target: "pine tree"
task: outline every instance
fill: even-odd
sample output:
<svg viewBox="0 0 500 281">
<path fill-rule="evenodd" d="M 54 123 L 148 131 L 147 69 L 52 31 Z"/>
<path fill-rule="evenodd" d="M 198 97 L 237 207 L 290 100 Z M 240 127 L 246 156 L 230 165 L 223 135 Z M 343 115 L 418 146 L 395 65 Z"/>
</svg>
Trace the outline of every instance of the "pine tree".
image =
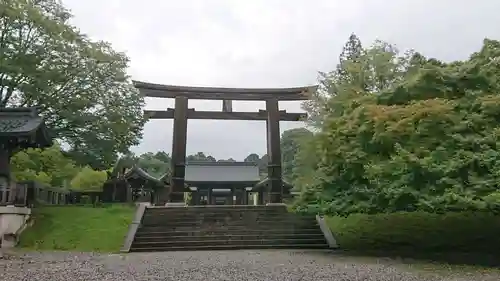
<svg viewBox="0 0 500 281">
<path fill-rule="evenodd" d="M 339 57 L 339 63 L 337 67 L 336 71 L 341 81 L 349 83 L 353 83 L 355 81 L 355 77 L 353 77 L 352 72 L 349 68 L 355 67 L 360 65 L 362 61 L 363 49 L 362 44 L 359 38 L 353 33 L 352 33 L 343 48 L 343 50 Z"/>
</svg>

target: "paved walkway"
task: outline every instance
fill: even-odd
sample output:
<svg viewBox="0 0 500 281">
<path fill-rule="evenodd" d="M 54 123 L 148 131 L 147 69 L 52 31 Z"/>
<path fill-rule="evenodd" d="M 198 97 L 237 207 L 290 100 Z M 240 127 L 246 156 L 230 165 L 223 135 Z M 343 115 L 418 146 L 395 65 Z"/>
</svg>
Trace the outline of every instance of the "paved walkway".
<svg viewBox="0 0 500 281">
<path fill-rule="evenodd" d="M 276 280 L 291 281 L 297 280 L 359 281 L 363 280 L 380 281 L 433 281 L 500 280 L 499 276 L 461 277 L 457 278 L 422 275 L 415 271 L 409 270 L 390 262 L 379 262 L 368 259 L 363 261 L 359 259 L 344 257 L 327 252 L 315 251 L 288 251 L 262 250 L 260 251 L 231 251 L 177 252 L 118 255 L 106 255 L 74 253 L 28 253 L 5 257 L 0 260 L 0 280 L 5 281 L 36 281 L 40 280 L 49 281 L 63 281 L 118 280 L 122 281 L 135 280 L 202 280 L 206 281 L 217 280 L 243 281 L 248 280 L 256 281 L 261 280 L 272 281 Z"/>
</svg>

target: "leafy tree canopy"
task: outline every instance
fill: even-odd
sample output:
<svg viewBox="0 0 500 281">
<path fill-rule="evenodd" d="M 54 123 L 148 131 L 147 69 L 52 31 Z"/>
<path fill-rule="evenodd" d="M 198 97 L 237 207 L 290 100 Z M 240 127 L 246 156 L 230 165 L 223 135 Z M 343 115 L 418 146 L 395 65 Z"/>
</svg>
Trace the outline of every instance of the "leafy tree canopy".
<svg viewBox="0 0 500 281">
<path fill-rule="evenodd" d="M 104 171 L 96 171 L 89 167 L 85 167 L 80 170 L 76 176 L 72 179 L 71 183 L 71 187 L 73 190 L 84 191 L 101 191 L 103 186 L 107 179 L 107 173 Z"/>
<path fill-rule="evenodd" d="M 468 60 L 448 63 L 426 58 L 413 51 L 400 56 L 396 48 L 386 43 L 378 42 L 366 49 L 350 41 L 358 40 L 352 36 L 346 46 L 355 46 L 355 51 L 345 49 L 337 69 L 322 76 L 321 89 L 313 101 L 305 105 L 313 116 L 312 122 L 319 130 L 308 150 L 317 152 L 316 171 L 312 174 L 302 174 L 305 184 L 297 206 L 299 210 L 319 211 L 333 213 L 367 213 L 422 210 L 429 211 L 499 209 L 500 141 L 500 90 L 500 42 L 485 39 L 481 50 L 471 55 Z"/>
<path fill-rule="evenodd" d="M 12 174 L 17 181 L 29 181 L 33 180 L 50 186 L 61 187 L 68 187 L 71 180 L 78 172 L 80 168 L 76 166 L 74 162 L 63 154 L 58 144 L 46 149 L 28 149 L 17 153 L 11 158 Z"/>
<path fill-rule="evenodd" d="M 33 106 L 40 106 L 49 127 L 60 141 L 69 147 L 68 153 L 80 165 L 90 165 L 94 168 L 102 169 L 111 166 L 118 153 L 127 151 L 130 146 L 138 143 L 144 122 L 142 111 L 143 99 L 134 87 L 126 73 L 128 58 L 123 54 L 115 51 L 108 43 L 92 41 L 69 23 L 72 14 L 57 0 L 5 0 L 0 3 L 1 18 L 0 25 L 0 107 Z"/>
<path fill-rule="evenodd" d="M 312 135 L 312 132 L 304 128 L 298 128 L 285 131 L 281 137 L 281 144 L 282 162 L 283 176 L 285 180 L 291 183 L 295 182 L 296 176 L 294 168 L 297 164 L 296 159 L 298 156 L 299 151 L 304 144 L 304 142 L 308 141 Z"/>
</svg>

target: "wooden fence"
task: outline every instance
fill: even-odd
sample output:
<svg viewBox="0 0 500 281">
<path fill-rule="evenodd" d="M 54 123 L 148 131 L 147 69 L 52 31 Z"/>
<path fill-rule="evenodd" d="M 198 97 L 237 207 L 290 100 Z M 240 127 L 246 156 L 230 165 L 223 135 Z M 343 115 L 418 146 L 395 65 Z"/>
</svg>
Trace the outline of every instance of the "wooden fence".
<svg viewBox="0 0 500 281">
<path fill-rule="evenodd" d="M 13 183 L 8 186 L 0 186 L 0 206 L 5 206 L 10 205 L 22 207 L 32 207 L 37 204 L 54 205 L 79 204 L 83 204 L 99 202 L 103 192 L 82 192 L 59 188 L 49 187 L 34 181 L 28 181 L 26 182 L 21 182 Z"/>
</svg>

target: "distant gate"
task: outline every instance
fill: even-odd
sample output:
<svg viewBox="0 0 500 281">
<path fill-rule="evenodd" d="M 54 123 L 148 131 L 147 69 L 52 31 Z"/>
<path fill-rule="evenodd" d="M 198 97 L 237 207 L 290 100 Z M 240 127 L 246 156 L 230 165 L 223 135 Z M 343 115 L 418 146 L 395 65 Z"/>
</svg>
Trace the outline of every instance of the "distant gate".
<svg viewBox="0 0 500 281">
<path fill-rule="evenodd" d="M 267 129 L 267 152 L 269 159 L 268 167 L 269 191 L 277 196 L 271 196 L 269 203 L 281 203 L 283 199 L 283 189 L 280 142 L 280 121 L 300 121 L 308 116 L 304 113 L 288 113 L 284 110 L 280 111 L 278 105 L 279 101 L 308 100 L 311 92 L 316 91 L 317 86 L 289 88 L 267 88 L 263 89 L 251 88 L 226 88 L 171 86 L 134 81 L 135 86 L 145 97 L 166 98 L 175 98 L 175 109 L 169 108 L 165 111 L 156 111 L 146 110 L 145 115 L 152 119 L 174 119 L 173 132 L 170 190 L 164 200 L 170 202 L 183 202 L 185 189 L 185 163 L 186 159 L 187 119 L 237 120 L 265 120 Z M 198 111 L 188 108 L 188 99 L 222 100 L 222 112 L 206 111 Z M 232 112 L 232 100 L 266 101 L 266 110 L 260 110 L 256 112 Z"/>
</svg>

